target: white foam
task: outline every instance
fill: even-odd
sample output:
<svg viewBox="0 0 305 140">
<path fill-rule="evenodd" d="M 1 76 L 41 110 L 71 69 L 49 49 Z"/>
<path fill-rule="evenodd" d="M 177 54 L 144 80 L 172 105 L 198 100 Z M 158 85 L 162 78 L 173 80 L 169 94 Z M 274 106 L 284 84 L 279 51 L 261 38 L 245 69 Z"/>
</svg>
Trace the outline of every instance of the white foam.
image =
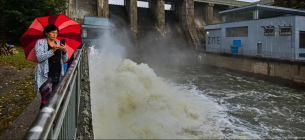
<svg viewBox="0 0 305 140">
<path fill-rule="evenodd" d="M 90 56 L 90 69 L 91 91 L 93 119 L 93 126 L 95 139 L 165 139 L 169 138 L 184 139 L 195 139 L 202 138 L 206 139 L 229 138 L 259 138 L 257 135 L 248 133 L 245 128 L 241 128 L 239 132 L 235 132 L 229 135 L 224 134 L 222 131 L 229 128 L 236 128 L 226 117 L 225 108 L 212 101 L 198 90 L 196 86 L 191 85 L 179 85 L 164 80 L 156 75 L 153 70 L 146 64 L 137 64 L 129 60 L 123 60 L 121 56 L 108 50 L 107 53 L 99 52 L 91 47 Z"/>
</svg>

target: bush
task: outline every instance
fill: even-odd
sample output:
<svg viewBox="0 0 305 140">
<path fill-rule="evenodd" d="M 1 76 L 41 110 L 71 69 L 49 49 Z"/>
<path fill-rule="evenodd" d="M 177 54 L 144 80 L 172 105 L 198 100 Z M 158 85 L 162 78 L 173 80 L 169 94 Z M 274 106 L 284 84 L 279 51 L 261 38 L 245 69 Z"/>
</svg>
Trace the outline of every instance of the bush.
<svg viewBox="0 0 305 140">
<path fill-rule="evenodd" d="M 274 5 L 275 6 L 284 7 L 298 9 L 304 10 L 305 8 L 305 1 L 303 0 L 275 0 Z"/>
</svg>

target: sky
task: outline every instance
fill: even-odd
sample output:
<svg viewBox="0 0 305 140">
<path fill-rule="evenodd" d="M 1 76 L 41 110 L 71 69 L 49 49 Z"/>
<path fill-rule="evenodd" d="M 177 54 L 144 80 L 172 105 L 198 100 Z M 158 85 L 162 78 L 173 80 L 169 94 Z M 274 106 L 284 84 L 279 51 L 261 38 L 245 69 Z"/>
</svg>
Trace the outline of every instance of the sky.
<svg viewBox="0 0 305 140">
<path fill-rule="evenodd" d="M 123 5 L 124 1 L 125 0 L 109 0 L 109 4 L 116 4 Z M 148 3 L 146 2 L 142 2 L 138 1 L 138 7 L 148 7 Z M 237 1 L 242 1 L 253 2 L 260 1 L 258 0 L 239 0 Z M 168 10 L 170 9 L 170 5 L 165 5 L 165 9 Z"/>
</svg>

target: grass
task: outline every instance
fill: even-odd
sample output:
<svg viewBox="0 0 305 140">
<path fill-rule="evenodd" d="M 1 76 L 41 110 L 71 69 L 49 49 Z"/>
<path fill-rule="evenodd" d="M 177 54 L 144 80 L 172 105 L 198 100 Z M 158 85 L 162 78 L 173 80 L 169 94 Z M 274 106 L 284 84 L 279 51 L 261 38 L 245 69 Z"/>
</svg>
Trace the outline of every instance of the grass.
<svg viewBox="0 0 305 140">
<path fill-rule="evenodd" d="M 26 60 L 25 53 L 24 54 L 23 48 L 18 45 L 15 45 L 15 48 L 17 53 L 14 55 L 4 56 L 0 56 L 0 66 L 3 65 L 9 65 L 17 67 L 20 70 L 24 68 L 35 68 L 36 64 L 37 63 Z"/>
<path fill-rule="evenodd" d="M 36 93 L 34 90 L 34 83 L 32 82 L 27 82 L 29 81 L 33 81 L 34 77 L 34 74 L 30 74 L 30 75 L 25 77 L 20 80 L 15 80 L 14 83 L 18 85 L 18 87 L 14 89 L 13 89 L 9 92 L 5 93 L 4 95 L 0 96 L 0 105 L 1 103 L 0 110 L 0 121 L 1 119 L 0 128 L 0 133 L 2 133 L 15 119 L 27 106 L 33 99 L 36 95 Z"/>
<path fill-rule="evenodd" d="M 34 72 L 33 72 L 28 75 L 25 75 L 14 81 L 11 81 L 15 88 L 12 87 L 10 91 L 1 95 L 0 98 L 0 134 L 11 124 L 28 105 L 33 99 L 36 95 L 36 93 L 34 90 Z M 30 68 L 34 69 L 37 63 L 26 60 L 23 48 L 19 47 L 15 47 L 18 52 L 14 55 L 6 56 L 0 56 L 0 67 L 4 65 L 6 65 L 11 66 L 12 70 L 16 70 L 17 72 L 21 72 L 26 68 Z"/>
</svg>

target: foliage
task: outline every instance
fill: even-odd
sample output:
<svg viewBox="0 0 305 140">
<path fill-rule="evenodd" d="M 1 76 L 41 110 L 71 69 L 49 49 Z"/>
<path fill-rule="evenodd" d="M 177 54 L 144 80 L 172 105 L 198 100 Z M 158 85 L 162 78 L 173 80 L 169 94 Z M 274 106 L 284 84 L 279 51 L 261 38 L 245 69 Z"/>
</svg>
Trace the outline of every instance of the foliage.
<svg viewBox="0 0 305 140">
<path fill-rule="evenodd" d="M 6 38 L 10 40 L 7 41 L 12 42 L 19 43 L 19 39 L 22 35 L 27 29 L 29 27 L 36 17 L 40 17 L 53 15 L 58 14 L 62 12 L 66 9 L 66 0 L 0 0 L 0 6 L 2 2 L 3 7 L 4 19 L 4 23 Z"/>
<path fill-rule="evenodd" d="M 289 8 L 300 9 L 304 10 L 305 8 L 305 1 L 303 0 L 275 0 L 274 6 L 286 7 Z"/>
</svg>

